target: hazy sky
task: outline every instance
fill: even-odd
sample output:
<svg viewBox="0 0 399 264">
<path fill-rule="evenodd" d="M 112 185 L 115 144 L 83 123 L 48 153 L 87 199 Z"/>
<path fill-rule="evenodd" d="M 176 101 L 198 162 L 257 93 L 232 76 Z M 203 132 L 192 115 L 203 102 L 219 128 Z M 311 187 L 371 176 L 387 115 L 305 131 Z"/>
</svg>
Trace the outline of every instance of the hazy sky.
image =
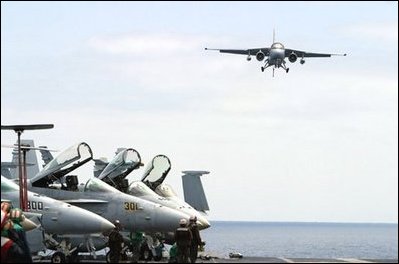
<svg viewBox="0 0 399 264">
<path fill-rule="evenodd" d="M 22 138 L 34 138 L 37 144 L 63 150 L 83 140 L 90 145 L 96 158 L 103 157 L 112 158 L 117 147 L 132 147 L 140 153 L 145 164 L 158 154 L 165 154 L 171 159 L 172 168 L 167 180 L 182 197 L 181 170 L 210 170 L 210 174 L 202 178 L 211 210 L 209 216 L 211 220 L 300 221 L 373 222 L 398 222 L 398 2 L 111 2 L 15 2 L 1 1 L 1 125 L 18 124 L 53 123 L 56 128 L 46 131 L 26 131 Z M 273 28 L 277 29 L 275 38 L 289 48 L 313 52 L 348 53 L 347 57 L 318 58 L 308 59 L 304 65 L 288 63 L 290 73 L 278 69 L 273 79 L 271 69 L 261 72 L 262 63 L 255 60 L 248 62 L 244 56 L 205 51 L 204 47 L 242 49 L 271 46 Z M 1 144 L 15 143 L 16 135 L 11 131 L 1 131 Z M 77 171 L 81 180 L 92 175 L 92 162 Z M 1 161 L 7 161 L 12 158 L 10 149 L 1 148 Z M 144 170 L 140 169 L 130 174 L 129 179 L 139 179 Z"/>
</svg>

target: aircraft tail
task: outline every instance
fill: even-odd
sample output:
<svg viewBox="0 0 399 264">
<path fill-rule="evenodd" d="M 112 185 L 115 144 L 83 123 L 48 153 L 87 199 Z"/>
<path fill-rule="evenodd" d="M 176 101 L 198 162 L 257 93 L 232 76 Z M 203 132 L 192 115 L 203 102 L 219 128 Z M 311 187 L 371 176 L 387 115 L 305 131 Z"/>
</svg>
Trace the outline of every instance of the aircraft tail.
<svg viewBox="0 0 399 264">
<path fill-rule="evenodd" d="M 203 211 L 209 210 L 208 204 L 202 184 L 200 177 L 204 174 L 209 174 L 209 171 L 183 171 L 184 175 L 182 177 L 184 196 L 185 201 L 199 211 Z"/>
<path fill-rule="evenodd" d="M 103 171 L 107 166 L 109 163 L 107 159 L 108 158 L 102 157 L 98 158 L 100 159 L 93 159 L 94 163 L 95 162 L 93 170 L 94 177 L 96 177 L 97 178 Z M 117 148 L 116 152 L 115 153 L 116 155 L 122 151 L 126 149 L 127 148 Z"/>
<path fill-rule="evenodd" d="M 34 150 L 30 150 L 26 152 L 26 163 L 28 166 L 26 167 L 27 173 L 27 178 L 29 179 L 35 176 L 39 171 L 39 166 L 37 158 L 36 151 Z M 12 154 L 12 162 L 13 164 L 17 164 L 19 163 L 18 154 L 18 147 L 17 147 L 13 149 Z M 17 165 L 15 168 L 10 168 L 11 179 L 17 179 L 19 174 L 19 170 Z M 27 145 L 30 147 L 34 147 L 34 140 L 26 139 L 21 139 L 21 145 Z M 18 144 L 18 142 L 15 143 Z"/>
<path fill-rule="evenodd" d="M 109 163 L 105 157 L 102 157 L 98 159 L 93 159 L 94 163 L 95 162 L 93 170 L 94 177 L 96 177 L 97 178 L 107 166 Z"/>
<path fill-rule="evenodd" d="M 273 43 L 275 43 L 275 29 L 273 27 Z"/>
<path fill-rule="evenodd" d="M 43 150 L 48 148 L 46 147 L 48 146 L 40 146 L 38 147 L 42 149 L 38 150 L 40 151 L 42 159 L 44 163 L 43 167 L 47 165 L 53 158 L 53 156 L 49 150 Z"/>
</svg>

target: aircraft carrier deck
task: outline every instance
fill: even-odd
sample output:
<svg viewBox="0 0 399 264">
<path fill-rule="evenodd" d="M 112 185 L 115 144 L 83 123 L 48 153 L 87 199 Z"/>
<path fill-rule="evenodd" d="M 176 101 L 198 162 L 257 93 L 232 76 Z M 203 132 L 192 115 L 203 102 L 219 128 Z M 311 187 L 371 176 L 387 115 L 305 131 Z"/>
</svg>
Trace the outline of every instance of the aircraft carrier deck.
<svg viewBox="0 0 399 264">
<path fill-rule="evenodd" d="M 245 257 L 240 258 L 235 258 L 201 257 L 198 258 L 196 263 L 398 263 L 398 259 L 373 259 L 351 258 L 295 258 L 273 257 Z M 79 263 L 106 263 L 104 256 L 97 256 L 97 259 L 81 259 Z M 137 263 L 168 263 L 167 259 L 159 261 L 140 261 Z M 35 263 L 50 263 L 50 259 L 44 259 L 38 260 L 33 259 Z M 132 262 L 126 261 L 121 261 L 118 263 L 130 263 Z"/>
</svg>

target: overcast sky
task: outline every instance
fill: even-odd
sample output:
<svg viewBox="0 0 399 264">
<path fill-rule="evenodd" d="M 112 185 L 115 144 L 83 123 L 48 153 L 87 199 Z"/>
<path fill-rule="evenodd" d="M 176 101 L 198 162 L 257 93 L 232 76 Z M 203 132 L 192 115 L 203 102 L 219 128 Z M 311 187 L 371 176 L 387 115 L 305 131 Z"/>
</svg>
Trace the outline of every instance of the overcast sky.
<svg viewBox="0 0 399 264">
<path fill-rule="evenodd" d="M 207 170 L 211 172 L 202 179 L 210 207 L 209 218 L 213 220 L 379 222 L 398 223 L 398 2 L 148 2 L 15 2 L 1 1 L 1 125 L 19 124 L 54 123 L 54 130 L 26 131 L 22 138 L 34 138 L 37 144 L 63 150 L 79 142 L 86 142 L 91 146 L 95 158 L 104 157 L 112 159 L 117 147 L 131 147 L 139 152 L 145 164 L 158 154 L 167 154 L 173 165 L 167 180 L 182 197 L 181 170 Z M 204 47 L 240 49 L 268 47 L 272 44 L 273 27 L 276 31 L 276 39 L 289 48 L 313 52 L 348 53 L 347 57 L 318 58 L 308 59 L 304 65 L 287 63 L 291 71 L 276 70 L 274 79 L 271 70 L 259 71 L 263 64 L 254 59 L 248 63 L 245 56 L 206 51 Z M 11 131 L 1 131 L 1 144 L 15 143 L 16 135 Z M 92 175 L 92 161 L 77 171 L 82 181 Z M 1 161 L 11 160 L 11 149 L 1 148 Z M 143 172 L 142 168 L 129 176 L 129 180 L 138 180 Z"/>
</svg>

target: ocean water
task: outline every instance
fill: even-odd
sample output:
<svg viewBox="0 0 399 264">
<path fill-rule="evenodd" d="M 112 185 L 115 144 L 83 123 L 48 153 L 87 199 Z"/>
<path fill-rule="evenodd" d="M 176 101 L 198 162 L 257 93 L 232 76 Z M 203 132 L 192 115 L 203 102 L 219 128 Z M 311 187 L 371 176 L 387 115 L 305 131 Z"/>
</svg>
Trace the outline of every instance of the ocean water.
<svg viewBox="0 0 399 264">
<path fill-rule="evenodd" d="M 211 221 L 211 227 L 201 232 L 202 239 L 206 241 L 205 252 L 221 257 L 228 257 L 229 252 L 238 252 L 246 256 L 298 258 L 356 258 L 379 259 L 398 259 L 398 224 L 374 224 L 352 223 L 312 223 L 278 222 L 237 222 Z"/>
</svg>

